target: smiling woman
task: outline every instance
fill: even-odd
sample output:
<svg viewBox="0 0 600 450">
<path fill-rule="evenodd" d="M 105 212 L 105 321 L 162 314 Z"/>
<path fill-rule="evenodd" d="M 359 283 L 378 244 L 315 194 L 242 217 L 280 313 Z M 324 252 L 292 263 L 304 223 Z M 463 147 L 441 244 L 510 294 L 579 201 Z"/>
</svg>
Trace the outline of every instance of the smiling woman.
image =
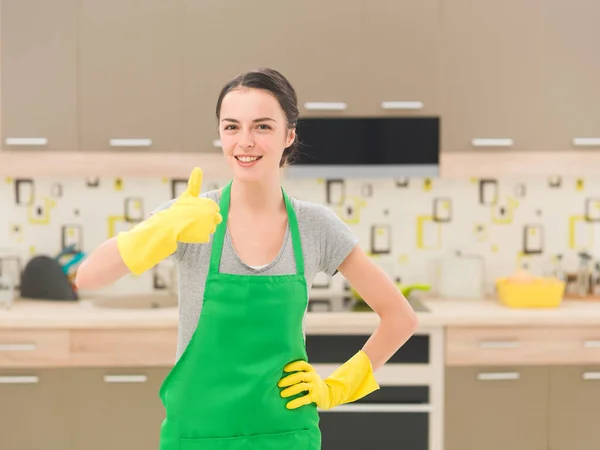
<svg viewBox="0 0 600 450">
<path fill-rule="evenodd" d="M 379 388 L 374 374 L 414 332 L 417 325 L 414 311 L 387 275 L 365 254 L 349 227 L 325 206 L 291 198 L 281 187 L 279 168 L 287 164 L 297 148 L 296 126 L 298 118 L 296 93 L 283 75 L 273 69 L 260 69 L 240 75 L 226 84 L 218 98 L 216 113 L 223 152 L 234 177 L 223 189 L 200 193 L 202 170 L 194 168 L 185 194 L 159 207 L 147 220 L 98 248 L 79 269 L 78 280 L 85 286 L 100 287 L 130 272 L 140 274 L 168 256 L 178 263 L 180 316 L 177 361 L 161 387 L 160 396 L 167 412 L 161 431 L 161 450 L 239 450 L 252 447 L 264 450 L 317 450 L 322 447 L 317 408 L 328 409 L 360 399 Z M 324 380 L 309 363 L 305 346 L 304 323 L 308 306 L 308 292 L 318 271 L 333 275 L 339 270 L 370 307 L 380 316 L 380 325 L 363 347 Z"/>
<path fill-rule="evenodd" d="M 236 177 L 247 181 L 260 180 L 276 172 L 274 168 L 285 166 L 296 149 L 296 135 L 295 131 L 298 114 L 296 95 L 285 79 L 278 72 L 265 69 L 265 73 L 253 72 L 239 76 L 224 87 L 217 101 L 217 118 L 223 151 Z M 265 114 L 256 118 L 257 111 Z"/>
</svg>

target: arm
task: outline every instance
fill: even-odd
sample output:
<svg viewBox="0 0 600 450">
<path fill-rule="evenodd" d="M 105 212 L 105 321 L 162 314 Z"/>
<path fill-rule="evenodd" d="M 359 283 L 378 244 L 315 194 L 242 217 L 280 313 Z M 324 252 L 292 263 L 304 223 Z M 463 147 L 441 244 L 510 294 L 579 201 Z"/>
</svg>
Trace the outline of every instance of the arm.
<svg viewBox="0 0 600 450">
<path fill-rule="evenodd" d="M 117 245 L 117 238 L 113 237 L 103 243 L 86 258 L 77 270 L 75 282 L 79 289 L 99 289 L 112 284 L 121 278 L 130 273 L 119 252 Z"/>
<path fill-rule="evenodd" d="M 313 402 L 320 408 L 329 409 L 341 404 L 353 402 L 364 397 L 379 388 L 373 372 L 382 366 L 410 336 L 415 331 L 417 324 L 416 316 L 406 300 L 383 271 L 370 259 L 358 245 L 357 239 L 347 225 L 328 208 L 316 208 L 317 217 L 315 222 L 319 224 L 318 237 L 320 241 L 320 270 L 332 276 L 336 270 L 342 273 L 355 289 L 381 318 L 379 327 L 359 351 L 324 380 L 319 375 L 308 362 L 300 360 L 289 363 L 284 368 L 284 372 L 292 373 L 283 377 L 278 384 L 282 389 L 281 396 L 285 398 L 306 392 L 306 395 L 293 399 L 286 404 L 287 408 L 294 409 Z"/>
<path fill-rule="evenodd" d="M 339 270 L 372 308 L 381 318 L 379 326 L 363 347 L 352 358 L 342 365 L 324 381 L 309 363 L 301 360 L 292 362 L 284 367 L 284 372 L 293 373 L 281 379 L 277 386 L 284 388 L 280 394 L 284 399 L 307 391 L 304 396 L 289 401 L 285 406 L 289 409 L 294 409 L 313 402 L 321 409 L 330 409 L 342 404 L 353 402 L 368 395 L 379 388 L 373 373 L 384 364 L 409 338 L 417 328 L 417 317 L 406 300 L 389 278 L 364 252 L 360 247 L 356 245 L 340 265 Z"/>
<path fill-rule="evenodd" d="M 358 245 L 350 253 L 339 267 L 340 272 L 356 290 L 370 307 L 378 314 L 381 320 L 377 329 L 365 344 L 363 350 L 369 358 L 374 371 L 378 370 L 411 336 L 417 328 L 418 322 L 416 315 L 410 305 L 385 272 L 372 261 Z"/>
</svg>

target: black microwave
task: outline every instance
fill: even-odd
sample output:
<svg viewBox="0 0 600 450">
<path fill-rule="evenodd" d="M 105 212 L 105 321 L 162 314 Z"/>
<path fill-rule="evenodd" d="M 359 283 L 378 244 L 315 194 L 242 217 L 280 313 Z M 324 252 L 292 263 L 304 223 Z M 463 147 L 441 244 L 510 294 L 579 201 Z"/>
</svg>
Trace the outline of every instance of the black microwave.
<svg viewBox="0 0 600 450">
<path fill-rule="evenodd" d="M 299 118 L 297 131 L 300 147 L 288 169 L 288 177 L 333 178 L 388 178 L 411 177 L 434 177 L 439 175 L 440 130 L 440 121 L 438 117 L 334 118 Z"/>
</svg>

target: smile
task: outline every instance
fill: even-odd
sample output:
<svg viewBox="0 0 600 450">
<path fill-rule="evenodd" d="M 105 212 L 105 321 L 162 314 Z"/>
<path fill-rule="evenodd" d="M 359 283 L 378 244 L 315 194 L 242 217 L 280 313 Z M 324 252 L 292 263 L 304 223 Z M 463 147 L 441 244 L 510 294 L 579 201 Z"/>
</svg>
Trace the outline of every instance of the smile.
<svg viewBox="0 0 600 450">
<path fill-rule="evenodd" d="M 262 156 L 235 156 L 235 158 L 239 161 L 247 163 L 252 162 L 253 162 L 262 158 Z"/>
<path fill-rule="evenodd" d="M 236 159 L 239 166 L 245 168 L 249 168 L 254 166 L 262 157 L 263 156 L 253 156 L 243 155 L 234 156 L 235 160 Z"/>
</svg>

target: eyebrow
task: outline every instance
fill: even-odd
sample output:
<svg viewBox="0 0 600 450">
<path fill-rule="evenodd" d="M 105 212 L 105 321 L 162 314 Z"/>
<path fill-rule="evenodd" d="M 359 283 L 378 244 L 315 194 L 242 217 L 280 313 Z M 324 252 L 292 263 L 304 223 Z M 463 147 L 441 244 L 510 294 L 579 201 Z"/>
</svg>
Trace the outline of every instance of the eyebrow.
<svg viewBox="0 0 600 450">
<path fill-rule="evenodd" d="M 267 117 L 262 117 L 264 118 L 260 118 L 253 120 L 254 123 L 267 121 L 271 121 L 276 122 L 274 119 Z M 222 122 L 225 121 L 237 123 L 239 123 L 239 121 L 235 119 L 231 118 L 225 118 L 221 120 Z"/>
</svg>

